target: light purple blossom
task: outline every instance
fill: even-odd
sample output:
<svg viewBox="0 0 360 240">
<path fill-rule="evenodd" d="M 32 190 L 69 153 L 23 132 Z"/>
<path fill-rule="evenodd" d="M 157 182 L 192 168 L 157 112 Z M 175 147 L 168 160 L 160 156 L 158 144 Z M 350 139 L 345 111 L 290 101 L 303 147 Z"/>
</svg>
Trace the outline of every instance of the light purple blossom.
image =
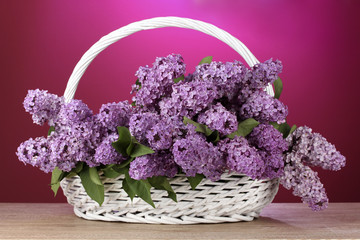
<svg viewBox="0 0 360 240">
<path fill-rule="evenodd" d="M 313 171 L 310 167 L 303 165 L 301 161 L 302 156 L 294 152 L 290 152 L 285 156 L 285 160 L 288 164 L 285 165 L 284 170 L 284 175 L 280 179 L 281 184 L 288 190 L 293 189 L 293 195 L 301 197 L 303 202 L 308 204 L 312 209 L 314 211 L 318 211 L 327 208 L 328 204 L 328 198 L 322 183 L 321 183 L 317 173 Z"/>
<path fill-rule="evenodd" d="M 132 136 L 134 136 L 138 141 L 142 142 L 146 140 L 146 133 L 156 124 L 160 121 L 160 116 L 154 113 L 148 112 L 143 112 L 145 113 L 141 113 L 133 114 L 129 122 L 129 130 Z"/>
<path fill-rule="evenodd" d="M 170 149 L 173 143 L 173 138 L 178 134 L 179 130 L 179 128 L 176 123 L 176 120 L 172 118 L 164 118 L 160 120 L 153 126 L 152 126 L 150 130 L 148 130 L 146 134 L 146 138 L 150 146 L 153 150 L 161 150 Z"/>
<path fill-rule="evenodd" d="M 93 115 L 93 113 L 86 104 L 81 101 L 82 100 L 72 99 L 69 103 L 65 103 L 61 108 L 59 114 L 58 120 L 59 124 L 70 126 L 73 124 L 78 124 L 78 123 L 86 120 Z"/>
<path fill-rule="evenodd" d="M 225 162 L 223 156 L 217 147 L 210 143 L 206 142 L 204 136 L 197 133 L 191 132 L 183 139 L 179 139 L 174 142 L 172 153 L 173 153 L 175 162 L 180 166 L 187 176 L 191 176 L 194 177 L 197 173 L 206 175 L 204 176 L 214 181 L 220 180 L 221 175 L 225 169 Z"/>
<path fill-rule="evenodd" d="M 276 122 L 281 123 L 285 122 L 286 117 L 288 114 L 288 109 L 286 105 L 285 105 L 277 99 L 267 94 L 265 91 L 259 90 L 251 95 L 244 104 L 240 107 L 240 116 L 242 119 L 253 118 L 262 123 L 269 122 Z"/>
<path fill-rule="evenodd" d="M 16 155 L 17 155 L 19 160 L 25 164 L 29 164 L 35 167 L 39 168 L 46 173 L 54 171 L 53 170 L 56 166 L 56 162 L 51 161 L 50 158 L 50 154 L 51 152 L 46 138 L 42 137 L 39 137 L 34 139 L 30 138 L 30 139 L 20 144 L 20 145 L 17 150 Z"/>
<path fill-rule="evenodd" d="M 313 133 L 311 128 L 305 126 L 298 128 L 290 135 L 286 139 L 291 147 L 292 151 L 302 156 L 303 163 L 312 166 L 317 166 L 321 167 L 326 170 L 331 170 L 335 171 L 339 170 L 344 167 L 346 162 L 346 158 L 337 151 L 334 145 L 330 143 L 322 136 L 318 133 Z"/>
<path fill-rule="evenodd" d="M 39 125 L 43 125 L 47 121 L 50 126 L 53 126 L 58 116 L 57 116 L 64 101 L 63 97 L 58 97 L 57 95 L 48 93 L 48 91 L 36 89 L 37 90 L 29 90 L 27 95 L 24 100 L 23 104 L 26 111 L 32 115 L 33 122 Z"/>
<path fill-rule="evenodd" d="M 218 144 L 220 151 L 223 152 L 226 160 L 226 164 L 228 169 L 236 172 L 241 174 L 245 174 L 249 176 L 254 179 L 259 179 L 263 174 L 265 169 L 265 165 L 263 160 L 255 148 L 249 145 L 247 140 L 243 137 L 235 136 L 233 140 L 228 138 L 221 140 Z"/>
<path fill-rule="evenodd" d="M 186 67 L 181 56 L 173 54 L 166 57 L 156 58 L 155 62 L 152 68 L 148 67 L 149 66 L 139 68 L 135 75 L 138 77 L 139 84 L 133 85 L 133 91 L 137 94 L 133 97 L 133 101 L 135 101 L 137 106 L 141 106 L 145 108 L 150 110 L 155 108 L 160 98 L 168 96 L 171 94 L 171 87 L 174 83 L 174 79 L 179 77 L 185 73 L 185 69 Z"/>
<path fill-rule="evenodd" d="M 223 106 L 219 103 L 215 104 L 217 105 L 213 105 L 207 110 L 203 113 L 199 114 L 198 118 L 198 122 L 207 125 L 210 129 L 214 130 L 218 130 L 220 134 L 226 135 L 232 133 L 236 131 L 238 126 L 237 118 L 235 114 L 229 111 Z"/>
<path fill-rule="evenodd" d="M 130 117 L 132 116 L 133 110 L 132 106 L 127 102 L 129 101 L 123 101 L 123 102 L 103 104 L 100 109 L 99 113 L 96 116 L 98 120 L 101 124 L 104 127 L 112 131 L 116 132 L 116 128 L 119 126 L 128 126 Z"/>
<path fill-rule="evenodd" d="M 137 180 L 144 179 L 155 176 L 164 176 L 172 178 L 176 175 L 178 171 L 178 167 L 175 163 L 171 153 L 165 152 L 158 152 L 148 155 L 146 155 L 135 158 L 130 164 L 129 173 L 130 177 Z"/>
</svg>

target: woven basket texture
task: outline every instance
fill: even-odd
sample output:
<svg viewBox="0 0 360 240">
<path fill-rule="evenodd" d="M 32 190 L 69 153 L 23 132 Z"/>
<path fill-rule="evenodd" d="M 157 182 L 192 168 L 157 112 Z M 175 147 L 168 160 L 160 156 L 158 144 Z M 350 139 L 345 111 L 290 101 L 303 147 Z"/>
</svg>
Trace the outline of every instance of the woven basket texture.
<svg viewBox="0 0 360 240">
<path fill-rule="evenodd" d="M 122 177 L 115 179 L 106 178 L 102 176 L 101 178 L 105 186 L 105 200 L 101 207 L 87 195 L 82 185 L 79 177 L 74 177 L 69 179 L 65 179 L 61 182 L 61 186 L 69 204 L 73 205 L 75 214 L 80 217 L 90 220 L 114 221 L 138 223 L 169 224 L 221 223 L 219 222 L 226 222 L 251 221 L 259 216 L 261 209 L 271 202 L 276 194 L 279 186 L 278 179 L 255 181 L 244 175 L 232 174 L 223 174 L 220 181 L 215 182 L 205 179 L 196 187 L 196 190 L 192 190 L 185 176 L 179 175 L 170 180 L 172 186 L 177 195 L 177 203 L 167 197 L 167 191 L 151 189 L 151 193 L 156 209 L 138 197 L 135 197 L 132 202 L 127 194 L 122 188 Z"/>
</svg>

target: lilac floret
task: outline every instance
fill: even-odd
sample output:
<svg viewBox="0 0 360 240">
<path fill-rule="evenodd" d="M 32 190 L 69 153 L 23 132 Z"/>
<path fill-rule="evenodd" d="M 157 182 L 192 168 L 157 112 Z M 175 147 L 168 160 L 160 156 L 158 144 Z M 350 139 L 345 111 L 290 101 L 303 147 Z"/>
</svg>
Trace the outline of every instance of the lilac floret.
<svg viewBox="0 0 360 240">
<path fill-rule="evenodd" d="M 197 66 L 195 71 L 192 77 L 193 80 L 200 81 L 208 81 L 213 83 L 217 90 L 217 98 L 226 97 L 230 100 L 235 96 L 245 81 L 248 70 L 242 63 L 238 61 L 222 63 L 223 62 L 215 62 L 202 64 Z"/>
<path fill-rule="evenodd" d="M 56 162 L 52 161 L 50 158 L 50 153 L 51 153 L 49 145 L 47 139 L 43 137 L 39 137 L 34 139 L 30 138 L 30 139 L 22 143 L 21 144 L 18 148 L 16 154 L 18 156 L 19 160 L 25 164 L 29 164 L 35 167 L 39 168 L 46 173 L 54 171 L 53 170 L 56 166 Z"/>
<path fill-rule="evenodd" d="M 133 109 L 131 105 L 127 101 L 123 101 L 123 102 L 103 104 L 100 109 L 99 114 L 97 114 L 97 117 L 102 126 L 110 130 L 111 131 L 116 131 L 117 126 L 128 126 L 130 117 L 132 116 Z"/>
<path fill-rule="evenodd" d="M 170 149 L 173 143 L 173 137 L 175 137 L 178 131 L 178 127 L 176 126 L 176 122 L 173 122 L 173 120 L 169 118 L 163 118 L 150 129 L 146 134 L 146 138 L 150 146 L 153 150 L 161 150 Z"/>
<path fill-rule="evenodd" d="M 258 151 L 265 165 L 265 169 L 263 174 L 260 179 L 272 179 L 281 177 L 284 173 L 284 163 L 283 154 L 280 152 L 271 152 L 261 151 L 262 150 Z"/>
<path fill-rule="evenodd" d="M 173 54 L 166 57 L 156 58 L 155 62 L 152 68 L 148 67 L 149 66 L 139 68 L 135 75 L 138 77 L 139 84 L 133 85 L 133 92 L 136 92 L 136 96 L 134 96 L 133 101 L 135 101 L 137 106 L 142 106 L 147 109 L 154 109 L 159 100 L 163 97 L 169 96 L 171 93 L 171 87 L 174 83 L 174 79 L 179 77 L 185 73 L 185 65 L 181 56 Z"/>
<path fill-rule="evenodd" d="M 322 136 L 318 133 L 313 133 L 311 128 L 305 126 L 298 128 L 290 135 L 286 139 L 289 143 L 291 147 L 292 151 L 296 152 L 302 156 L 302 161 L 306 164 L 313 166 L 317 166 L 321 167 L 326 170 L 331 170 L 335 171 L 339 170 L 344 167 L 346 162 L 346 158 L 337 151 L 334 145 L 330 143 Z"/>
<path fill-rule="evenodd" d="M 93 115 L 93 113 L 86 104 L 81 101 L 82 100 L 72 99 L 69 103 L 65 103 L 60 110 L 59 115 L 59 123 L 65 125 L 70 126 L 86 120 Z"/>
<path fill-rule="evenodd" d="M 280 178 L 280 182 L 287 190 L 293 189 L 293 195 L 301 197 L 303 202 L 308 204 L 312 209 L 314 211 L 318 211 L 327 208 L 329 201 L 322 183 L 321 183 L 317 173 L 301 163 L 301 155 L 294 152 L 289 152 L 285 157 L 285 161 L 290 164 L 285 165 L 284 170 L 284 175 Z"/>
<path fill-rule="evenodd" d="M 269 95 L 264 91 L 260 90 L 252 94 L 247 100 L 240 108 L 240 117 L 244 119 L 253 118 L 263 123 L 268 122 L 276 122 L 281 123 L 285 122 L 286 117 L 288 114 L 288 109 L 286 105 L 285 105 L 277 99 Z"/>
<path fill-rule="evenodd" d="M 222 154 L 217 147 L 216 147 L 211 143 L 206 142 L 205 138 L 201 135 L 196 133 L 190 133 L 183 139 L 179 139 L 174 142 L 172 153 L 173 153 L 175 162 L 180 166 L 187 176 L 191 176 L 193 177 L 197 174 L 203 174 L 212 181 L 216 181 L 220 179 L 221 175 L 225 169 L 225 162 Z"/>
<path fill-rule="evenodd" d="M 260 149 L 270 153 L 281 153 L 288 149 L 288 142 L 283 139 L 283 135 L 271 125 L 269 124 L 261 124 L 256 127 L 255 127 L 251 133 L 248 137 L 248 140 L 250 144 Z"/>
<path fill-rule="evenodd" d="M 198 113 L 203 110 L 211 104 L 216 97 L 217 94 L 213 84 L 210 82 L 193 81 L 191 82 L 180 82 L 177 84 L 173 85 L 173 91 L 170 99 L 166 99 L 164 103 L 159 104 L 162 115 L 167 115 L 171 114 L 172 116 L 176 115 L 189 117 L 190 118 L 194 116 Z"/>
<path fill-rule="evenodd" d="M 96 162 L 104 165 L 113 164 L 118 164 L 126 160 L 126 157 L 124 157 L 119 153 L 112 147 L 112 142 L 114 142 L 118 139 L 118 135 L 116 134 L 112 134 L 114 135 L 110 135 L 103 140 L 100 145 L 96 148 L 96 152 L 94 156 Z"/>
<path fill-rule="evenodd" d="M 245 174 L 249 176 L 254 179 L 261 178 L 263 174 L 265 169 L 265 165 L 263 160 L 255 148 L 249 145 L 247 141 L 244 137 L 235 136 L 234 139 L 227 138 L 219 142 L 218 144 L 220 151 L 224 153 L 226 160 L 226 164 L 228 169 L 236 172 L 241 174 Z"/>
<path fill-rule="evenodd" d="M 238 126 L 237 118 L 235 114 L 229 111 L 223 106 L 219 103 L 215 104 L 217 105 L 213 105 L 207 110 L 203 113 L 199 114 L 198 118 L 198 122 L 207 125 L 210 129 L 214 130 L 218 130 L 220 134 L 226 135 L 232 133 L 236 131 Z"/>
<path fill-rule="evenodd" d="M 163 152 L 158 152 L 153 154 L 141 156 L 136 158 L 130 163 L 130 167 L 129 172 L 130 177 L 136 180 L 145 179 L 156 176 L 164 176 L 172 178 L 176 175 L 178 171 L 178 167 L 175 163 L 171 153 Z"/>
<path fill-rule="evenodd" d="M 146 140 L 146 133 L 155 125 L 160 121 L 160 116 L 154 113 L 148 112 L 143 112 L 145 113 L 141 113 L 133 114 L 129 122 L 129 130 L 132 136 L 134 136 L 138 141 L 142 142 Z"/>
<path fill-rule="evenodd" d="M 36 89 L 37 90 L 29 90 L 27 95 L 24 100 L 23 104 L 26 111 L 32 115 L 33 122 L 39 125 L 43 125 L 47 121 L 50 126 L 54 125 L 58 117 L 58 114 L 62 105 L 64 101 L 63 97 L 60 97 L 54 94 L 47 93 L 48 91 Z"/>
</svg>

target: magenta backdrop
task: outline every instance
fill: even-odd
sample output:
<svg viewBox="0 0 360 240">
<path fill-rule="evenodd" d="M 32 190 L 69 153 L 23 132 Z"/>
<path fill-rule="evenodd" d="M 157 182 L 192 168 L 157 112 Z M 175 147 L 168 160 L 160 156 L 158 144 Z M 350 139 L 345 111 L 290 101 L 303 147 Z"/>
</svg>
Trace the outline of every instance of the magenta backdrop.
<svg viewBox="0 0 360 240">
<path fill-rule="evenodd" d="M 47 133 L 47 128 L 34 125 L 29 115 L 23 110 L 22 103 L 28 89 L 46 89 L 61 96 L 73 68 L 84 52 L 102 36 L 131 22 L 158 16 L 174 16 L 187 17 L 206 21 L 226 30 L 245 43 L 261 62 L 272 57 L 283 61 L 284 71 L 281 75 L 285 85 L 282 100 L 289 106 L 290 112 L 288 120 L 291 124 L 308 125 L 328 138 L 347 158 L 347 166 L 340 172 L 319 171 L 331 201 L 360 201 L 357 176 L 360 166 L 359 155 L 359 101 L 360 9 L 360 1 L 307 1 L 265 0 L 233 1 L 229 0 L 157 1 L 46 1 L 17 1 L 9 0 L 0 2 L 1 46 L 1 139 L 0 202 L 64 202 L 65 198 L 60 193 L 55 199 L 48 185 L 50 176 L 30 166 L 25 166 L 16 159 L 15 152 L 21 141 Z M 82 99 L 96 112 L 102 103 L 129 99 L 130 86 L 135 80 L 134 74 L 139 66 L 153 63 L 156 56 L 165 56 L 170 53 L 179 53 L 183 55 L 189 71 L 193 71 L 196 64 L 205 56 L 212 55 L 216 61 L 242 60 L 232 49 L 218 40 L 192 30 L 168 28 L 141 32 L 122 40 L 99 55 L 84 75 L 75 98 Z M 275 202 L 295 202 L 300 200 L 292 196 L 290 192 L 281 188 Z"/>
</svg>

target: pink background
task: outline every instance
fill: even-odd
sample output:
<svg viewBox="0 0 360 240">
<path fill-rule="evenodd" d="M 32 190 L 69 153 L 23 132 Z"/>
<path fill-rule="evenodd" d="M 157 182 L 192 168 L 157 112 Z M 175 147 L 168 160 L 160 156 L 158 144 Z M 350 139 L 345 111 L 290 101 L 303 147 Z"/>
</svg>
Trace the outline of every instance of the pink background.
<svg viewBox="0 0 360 240">
<path fill-rule="evenodd" d="M 290 112 L 288 120 L 291 124 L 306 125 L 321 133 L 347 157 L 347 166 L 340 172 L 318 171 L 332 202 L 360 201 L 358 173 L 360 169 L 359 152 L 359 83 L 360 1 L 333 1 L 327 0 L 307 1 L 265 0 L 233 1 L 229 0 L 147 1 L 15 1 L 9 0 L 0 2 L 1 46 L 1 119 L 1 147 L 0 202 L 64 202 L 65 198 L 60 193 L 55 199 L 48 185 L 50 176 L 30 166 L 25 166 L 14 156 L 17 146 L 28 138 L 46 134 L 48 128 L 34 125 L 29 115 L 23 110 L 22 103 L 28 89 L 46 89 L 55 94 L 62 95 L 73 68 L 84 52 L 103 35 L 132 22 L 156 16 L 179 16 L 203 20 L 226 30 L 245 43 L 261 62 L 273 57 L 283 61 L 284 71 L 281 75 L 285 85 L 282 100 L 289 106 Z M 75 97 L 84 100 L 96 112 L 102 103 L 129 99 L 130 86 L 135 80 L 134 74 L 139 66 L 153 63 L 156 56 L 165 56 L 170 53 L 181 53 L 188 65 L 188 72 L 192 71 L 201 58 L 212 55 L 216 61 L 242 60 L 232 49 L 218 40 L 192 30 L 168 28 L 141 32 L 122 40 L 99 55 L 83 77 Z M 292 196 L 290 191 L 281 188 L 275 202 L 297 202 L 301 200 Z"/>
</svg>

